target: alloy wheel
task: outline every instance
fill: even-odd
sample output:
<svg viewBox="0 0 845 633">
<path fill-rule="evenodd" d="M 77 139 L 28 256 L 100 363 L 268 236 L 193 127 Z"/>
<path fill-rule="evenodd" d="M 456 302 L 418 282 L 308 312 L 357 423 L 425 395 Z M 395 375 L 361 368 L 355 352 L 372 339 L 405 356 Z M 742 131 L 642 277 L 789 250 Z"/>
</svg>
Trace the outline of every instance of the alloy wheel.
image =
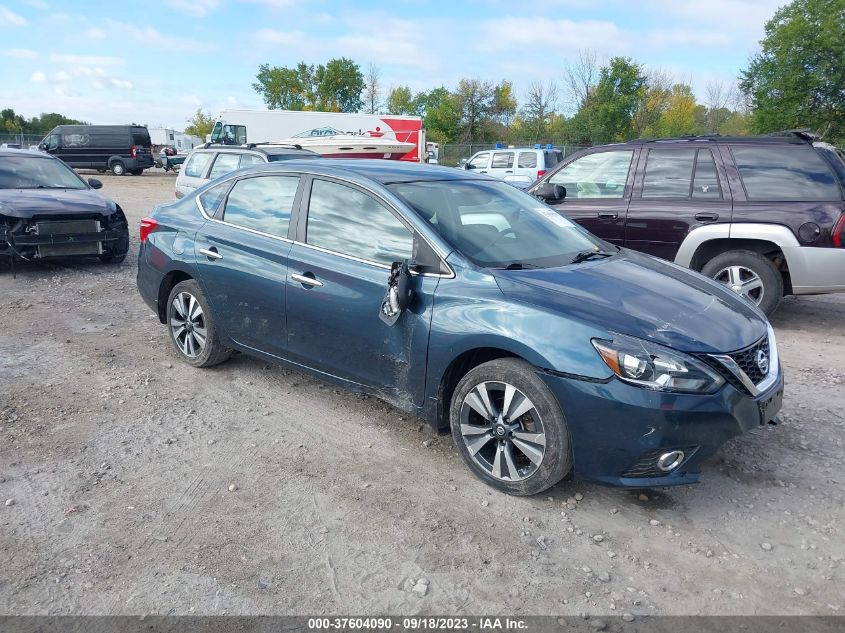
<svg viewBox="0 0 845 633">
<path fill-rule="evenodd" d="M 764 284 L 761 278 L 752 269 L 739 265 L 733 265 L 725 268 L 718 272 L 714 277 L 714 279 L 725 285 L 739 295 L 743 296 L 754 304 L 759 305 L 763 299 L 765 292 Z"/>
<path fill-rule="evenodd" d="M 546 448 L 546 435 L 539 413 L 529 398 L 513 385 L 504 382 L 486 381 L 477 385 L 467 393 L 461 406 L 460 417 L 460 428 L 461 436 L 471 458 L 492 476 L 503 481 L 519 481 L 527 479 L 536 473 L 544 459 Z"/>
<path fill-rule="evenodd" d="M 205 318 L 201 305 L 194 296 L 187 292 L 181 292 L 175 296 L 171 304 L 170 317 L 170 327 L 173 338 L 181 352 L 191 358 L 197 357 L 205 349 L 207 338 L 207 332 Z"/>
</svg>

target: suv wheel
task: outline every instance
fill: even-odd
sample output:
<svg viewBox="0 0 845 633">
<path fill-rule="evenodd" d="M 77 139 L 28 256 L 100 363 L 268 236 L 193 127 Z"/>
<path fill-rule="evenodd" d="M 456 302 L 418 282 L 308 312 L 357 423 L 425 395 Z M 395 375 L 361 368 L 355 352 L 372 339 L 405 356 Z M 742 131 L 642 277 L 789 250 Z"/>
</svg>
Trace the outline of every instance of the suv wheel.
<svg viewBox="0 0 845 633">
<path fill-rule="evenodd" d="M 513 495 L 530 495 L 539 493 L 557 483 L 571 470 L 572 464 L 567 424 L 555 397 L 529 364 L 522 360 L 507 358 L 482 364 L 468 372 L 455 388 L 450 408 L 450 421 L 453 438 L 463 459 L 477 477 L 494 488 Z"/>
<path fill-rule="evenodd" d="M 214 319 L 209 306 L 196 281 L 187 279 L 173 287 L 168 298 L 167 317 L 168 329 L 171 340 L 184 361 L 195 367 L 209 367 L 227 360 L 231 354 L 231 350 L 223 346 L 219 340 Z"/>
<path fill-rule="evenodd" d="M 111 166 L 111 170 L 114 175 L 119 176 L 123 176 L 126 171 L 124 164 L 120 161 L 115 161 Z"/>
<path fill-rule="evenodd" d="M 702 268 L 701 273 L 722 283 L 738 294 L 755 304 L 767 315 L 772 314 L 778 306 L 783 296 L 783 279 L 780 272 L 772 261 L 759 253 L 743 250 L 737 250 L 720 254 L 712 259 Z"/>
</svg>

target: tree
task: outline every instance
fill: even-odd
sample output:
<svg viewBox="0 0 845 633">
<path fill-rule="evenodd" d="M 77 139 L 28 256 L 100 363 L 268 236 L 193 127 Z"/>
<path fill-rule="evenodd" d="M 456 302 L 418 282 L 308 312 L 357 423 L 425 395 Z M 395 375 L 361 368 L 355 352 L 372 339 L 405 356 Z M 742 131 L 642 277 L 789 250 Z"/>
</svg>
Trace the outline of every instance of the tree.
<svg viewBox="0 0 845 633">
<path fill-rule="evenodd" d="M 590 93 L 582 109 L 591 110 L 593 126 L 593 141 L 602 143 L 625 140 L 630 137 L 632 120 L 641 99 L 641 92 L 646 80 L 641 66 L 629 58 L 613 57 L 608 65 L 601 68 L 599 79 L 595 87 Z"/>
<path fill-rule="evenodd" d="M 564 74 L 565 95 L 570 112 L 576 112 L 583 107 L 598 81 L 600 73 L 600 66 L 597 52 L 589 49 L 579 50 L 577 61 L 565 63 Z"/>
<path fill-rule="evenodd" d="M 253 87 L 262 97 L 269 109 L 310 110 L 322 110 L 348 112 L 359 111 L 363 105 L 361 97 L 364 87 L 364 80 L 358 65 L 351 60 L 344 58 L 329 60 L 326 65 L 313 66 L 301 62 L 295 67 L 271 67 L 267 64 L 261 64 Z"/>
<path fill-rule="evenodd" d="M 633 117 L 631 125 L 631 136 L 637 138 L 659 136 L 658 123 L 669 105 L 671 94 L 672 79 L 667 73 L 660 71 L 653 71 L 647 74 L 645 83 L 641 89 L 641 98 Z"/>
<path fill-rule="evenodd" d="M 375 114 L 381 107 L 381 89 L 380 82 L 381 72 L 379 67 L 370 62 L 365 79 L 365 88 L 364 99 L 366 111 L 371 114 Z"/>
<path fill-rule="evenodd" d="M 539 80 L 530 84 L 526 97 L 526 102 L 522 109 L 522 115 L 526 129 L 535 141 L 542 141 L 556 107 L 558 96 L 558 86 L 550 81 L 544 85 Z"/>
<path fill-rule="evenodd" d="M 696 103 L 691 86 L 684 84 L 676 84 L 672 86 L 665 110 L 661 115 L 657 125 L 661 136 L 674 136 L 691 135 L 695 133 L 695 113 Z"/>
<path fill-rule="evenodd" d="M 460 121 L 463 128 L 463 139 L 471 143 L 477 140 L 481 125 L 490 116 L 493 105 L 494 85 L 489 81 L 482 81 L 478 79 L 461 79 L 454 93 L 460 116 Z"/>
<path fill-rule="evenodd" d="M 508 128 L 517 111 L 518 107 L 517 100 L 513 92 L 513 84 L 509 81 L 504 80 L 495 87 L 493 93 L 492 114 L 501 125 Z"/>
<path fill-rule="evenodd" d="M 845 141 L 845 73 L 842 68 L 845 57 L 845 0 L 794 0 L 789 4 L 779 9 L 765 27 L 765 38 L 760 42 L 761 50 L 752 59 L 747 69 L 741 72 L 740 88 L 749 100 L 752 107 L 753 130 L 757 132 L 766 132 L 799 127 L 810 127 L 835 142 Z"/>
<path fill-rule="evenodd" d="M 386 107 L 389 114 L 402 115 L 417 115 L 417 107 L 415 103 L 413 95 L 409 87 L 405 86 L 398 86 L 392 88 L 387 98 Z"/>
<path fill-rule="evenodd" d="M 414 99 L 418 113 L 423 116 L 423 121 L 427 136 L 430 140 L 441 143 L 446 143 L 458 139 L 460 132 L 460 107 L 455 95 L 442 86 L 425 93 L 418 93 Z"/>
<path fill-rule="evenodd" d="M 187 119 L 188 125 L 184 128 L 184 133 L 190 135 L 205 139 L 206 135 L 210 134 L 213 128 L 215 121 L 210 113 L 203 113 L 202 108 L 198 108 L 192 117 Z"/>
</svg>

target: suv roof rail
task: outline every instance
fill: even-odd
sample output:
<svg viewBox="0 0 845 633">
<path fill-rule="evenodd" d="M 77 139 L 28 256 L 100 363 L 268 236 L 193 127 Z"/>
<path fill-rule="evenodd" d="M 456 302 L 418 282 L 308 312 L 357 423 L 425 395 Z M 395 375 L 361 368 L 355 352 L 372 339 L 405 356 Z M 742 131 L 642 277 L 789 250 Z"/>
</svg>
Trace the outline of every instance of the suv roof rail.
<svg viewBox="0 0 845 633">
<path fill-rule="evenodd" d="M 257 145 L 276 147 L 293 148 L 299 150 L 303 149 L 301 145 L 296 143 L 283 143 L 268 141 L 257 143 L 251 143 L 249 147 L 254 147 Z"/>
<path fill-rule="evenodd" d="M 797 129 L 792 129 L 774 132 L 763 135 L 768 137 L 789 138 L 797 138 L 809 142 L 821 140 L 821 135 L 816 134 L 815 132 L 808 128 L 799 128 Z"/>
<path fill-rule="evenodd" d="M 805 143 L 820 140 L 820 136 L 808 129 L 799 129 L 795 130 L 788 130 L 759 135 L 750 135 L 746 136 L 736 135 L 726 136 L 716 133 L 659 138 L 640 138 L 627 142 L 632 143 L 671 143 L 705 141 L 750 142 L 772 142 Z"/>
</svg>

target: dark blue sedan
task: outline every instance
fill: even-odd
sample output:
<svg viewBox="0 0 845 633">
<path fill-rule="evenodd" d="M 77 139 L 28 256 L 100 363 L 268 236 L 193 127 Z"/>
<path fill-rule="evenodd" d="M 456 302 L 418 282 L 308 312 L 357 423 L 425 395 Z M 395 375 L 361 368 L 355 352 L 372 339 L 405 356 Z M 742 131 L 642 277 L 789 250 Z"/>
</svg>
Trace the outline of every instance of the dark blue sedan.
<svg viewBox="0 0 845 633">
<path fill-rule="evenodd" d="M 141 225 L 138 286 L 143 298 L 157 313 L 179 355 L 189 364 L 201 368 L 222 362 L 235 350 L 300 369 L 350 388 L 375 395 L 442 428 L 449 427 L 465 462 L 482 481 L 511 494 L 536 494 L 571 474 L 611 484 L 642 487 L 696 482 L 702 462 L 729 438 L 775 419 L 782 399 L 783 380 L 773 331 L 759 309 L 717 283 L 687 269 L 602 242 L 527 193 L 485 176 L 441 167 L 360 161 L 294 161 L 237 171 L 180 200 L 159 206 Z"/>
</svg>

